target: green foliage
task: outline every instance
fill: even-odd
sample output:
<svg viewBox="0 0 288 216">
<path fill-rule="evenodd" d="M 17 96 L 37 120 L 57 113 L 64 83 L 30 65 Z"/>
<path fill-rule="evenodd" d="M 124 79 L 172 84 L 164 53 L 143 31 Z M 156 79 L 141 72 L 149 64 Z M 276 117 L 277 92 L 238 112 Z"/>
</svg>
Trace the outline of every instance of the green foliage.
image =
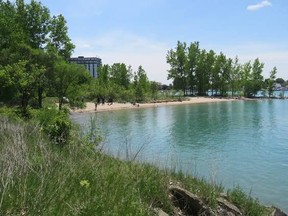
<svg viewBox="0 0 288 216">
<path fill-rule="evenodd" d="M 145 70 L 141 67 L 143 66 L 139 66 L 138 70 L 134 75 L 134 81 L 133 83 L 135 92 L 135 96 L 136 102 L 144 102 L 147 97 L 147 95 L 150 90 L 150 83 L 147 76 Z"/>
<path fill-rule="evenodd" d="M 81 90 L 80 92 L 82 86 L 90 82 L 90 79 L 92 79 L 89 74 L 84 67 L 76 64 L 70 64 L 64 61 L 58 61 L 55 65 L 55 67 L 53 71 L 53 85 L 56 96 L 57 95 L 59 103 L 59 107 L 60 111 L 64 102 L 64 97 L 67 97 L 74 96 L 74 100 L 78 95 L 80 98 L 81 94 Z"/>
<path fill-rule="evenodd" d="M 228 191 L 227 195 L 228 195 L 229 200 L 241 208 L 241 209 L 245 211 L 245 215 L 250 216 L 257 216 L 270 215 L 269 213 L 269 209 L 260 204 L 258 200 L 257 199 L 253 199 L 252 197 L 247 195 L 238 187 L 236 188 Z"/>
<path fill-rule="evenodd" d="M 58 111 L 57 109 L 53 108 L 43 108 L 43 109 L 36 111 L 35 117 L 40 123 L 44 132 L 49 138 L 52 142 L 60 146 L 62 146 L 66 144 L 68 144 L 72 127 L 71 119 L 70 121 L 68 114 L 63 111 Z"/>
<path fill-rule="evenodd" d="M 258 91 L 262 89 L 263 83 L 263 77 L 262 75 L 264 64 L 260 62 L 257 57 L 251 65 L 250 61 L 240 66 L 237 56 L 235 59 L 227 58 L 221 51 L 218 56 L 212 49 L 208 52 L 204 49 L 200 50 L 198 42 L 191 43 L 189 47 L 187 47 L 185 42 L 183 43 L 178 41 L 175 50 L 172 49 L 167 52 L 166 60 L 170 67 L 168 71 L 168 79 L 172 79 L 174 89 L 183 91 L 185 96 L 188 92 L 193 95 L 197 93 L 197 95 L 207 95 L 209 90 L 211 90 L 213 95 L 227 96 L 229 91 L 232 92 L 232 97 L 237 91 L 239 96 L 241 91 L 247 97 L 251 97 L 256 95 Z"/>
<path fill-rule="evenodd" d="M 271 72 L 270 71 L 270 76 L 268 80 L 267 86 L 269 97 L 271 97 L 273 92 L 274 88 L 276 82 L 275 81 L 276 77 L 277 69 L 275 66 Z"/>
<path fill-rule="evenodd" d="M 167 63 L 170 64 L 171 68 L 168 72 L 168 79 L 172 79 L 175 89 L 179 90 L 183 90 L 183 91 L 185 95 L 186 90 L 187 80 L 187 73 L 186 66 L 187 62 L 186 47 L 186 42 L 183 43 L 179 41 L 177 43 L 177 47 L 175 48 L 175 52 L 173 49 L 169 50 L 167 55 L 166 58 Z"/>
<path fill-rule="evenodd" d="M 49 75 L 53 68 L 56 59 L 65 59 L 69 58 L 74 48 L 68 36 L 66 22 L 62 15 L 51 17 L 48 8 L 44 6 L 39 2 L 33 0 L 27 3 L 23 0 L 17 0 L 14 5 L 9 1 L 0 1 L 0 36 L 1 40 L 0 45 L 0 101 L 12 103 L 19 105 L 23 116 L 28 116 L 27 108 L 31 102 L 31 98 L 37 98 L 37 106 L 41 108 L 44 96 L 48 87 L 48 83 L 54 83 L 53 76 Z"/>
</svg>

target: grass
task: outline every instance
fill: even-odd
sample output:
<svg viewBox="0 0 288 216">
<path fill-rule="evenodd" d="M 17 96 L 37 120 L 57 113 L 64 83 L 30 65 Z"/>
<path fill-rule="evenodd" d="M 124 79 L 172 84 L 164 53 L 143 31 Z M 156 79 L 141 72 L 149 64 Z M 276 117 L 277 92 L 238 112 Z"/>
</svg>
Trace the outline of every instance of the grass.
<svg viewBox="0 0 288 216">
<path fill-rule="evenodd" d="M 79 134 L 76 130 L 71 136 L 71 142 L 62 148 L 52 145 L 48 140 L 37 123 L 13 121 L 0 115 L 0 215 L 100 215 L 155 215 L 151 208 L 158 207 L 171 214 L 173 213 L 173 207 L 169 197 L 169 187 L 171 183 L 180 185 L 203 198 L 211 207 L 215 207 L 217 195 L 223 191 L 223 187 L 209 184 L 204 180 L 200 180 L 187 175 L 166 170 L 160 170 L 151 165 L 128 161 L 122 161 L 95 150 L 86 139 L 81 139 Z M 262 212 L 252 211 L 260 204 L 237 190 L 229 192 L 229 197 L 246 211 L 247 206 L 252 206 L 247 215 L 266 215 Z"/>
</svg>

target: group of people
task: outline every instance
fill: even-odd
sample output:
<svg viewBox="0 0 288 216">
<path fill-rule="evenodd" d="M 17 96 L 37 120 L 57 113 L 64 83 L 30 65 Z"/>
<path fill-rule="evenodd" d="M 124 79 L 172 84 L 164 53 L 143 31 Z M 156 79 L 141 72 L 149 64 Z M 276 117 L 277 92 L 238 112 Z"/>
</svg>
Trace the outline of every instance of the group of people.
<svg viewBox="0 0 288 216">
<path fill-rule="evenodd" d="M 97 97 L 97 98 L 94 103 L 95 105 L 95 111 L 97 111 L 97 106 L 101 104 L 104 105 L 105 105 L 105 98 L 103 97 Z M 108 98 L 108 103 L 107 103 L 109 106 L 113 104 L 113 98 L 111 97 Z"/>
</svg>

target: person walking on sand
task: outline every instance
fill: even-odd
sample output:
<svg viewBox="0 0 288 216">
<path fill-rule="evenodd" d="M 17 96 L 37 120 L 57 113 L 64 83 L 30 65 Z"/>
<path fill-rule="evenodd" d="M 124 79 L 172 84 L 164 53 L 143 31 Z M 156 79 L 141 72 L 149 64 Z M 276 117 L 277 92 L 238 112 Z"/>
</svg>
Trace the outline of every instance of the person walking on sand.
<svg viewBox="0 0 288 216">
<path fill-rule="evenodd" d="M 98 105 L 97 101 L 94 102 L 95 106 L 95 111 L 97 111 L 97 105 Z"/>
</svg>

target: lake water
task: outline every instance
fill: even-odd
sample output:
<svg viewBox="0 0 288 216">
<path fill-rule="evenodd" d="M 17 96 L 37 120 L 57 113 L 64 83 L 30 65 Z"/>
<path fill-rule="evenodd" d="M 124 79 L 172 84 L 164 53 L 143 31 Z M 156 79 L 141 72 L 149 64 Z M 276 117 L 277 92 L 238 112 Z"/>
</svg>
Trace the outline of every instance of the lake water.
<svg viewBox="0 0 288 216">
<path fill-rule="evenodd" d="M 124 158 L 131 158 L 135 157 L 139 160 L 151 162 L 161 167 L 168 167 L 202 177 L 206 177 L 207 181 L 221 183 L 227 189 L 238 185 L 253 196 L 258 198 L 264 204 L 277 206 L 288 212 L 288 100 L 261 100 L 257 101 L 236 101 L 205 104 L 170 106 L 162 106 L 151 108 L 87 114 L 76 114 L 72 116 L 73 120 L 82 125 L 85 131 L 89 126 L 91 118 L 95 118 L 97 124 L 105 138 L 104 147 L 110 154 Z"/>
</svg>

